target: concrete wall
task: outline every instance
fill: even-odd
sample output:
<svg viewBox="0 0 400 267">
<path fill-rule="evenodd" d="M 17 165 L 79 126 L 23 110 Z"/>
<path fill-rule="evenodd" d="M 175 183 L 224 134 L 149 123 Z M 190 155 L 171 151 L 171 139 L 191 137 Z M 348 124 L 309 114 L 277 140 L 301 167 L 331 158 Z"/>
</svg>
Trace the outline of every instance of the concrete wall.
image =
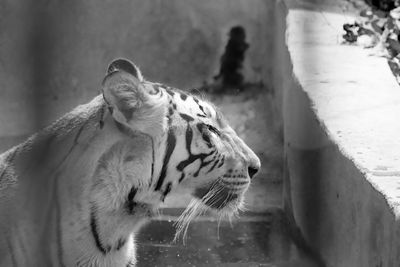
<svg viewBox="0 0 400 267">
<path fill-rule="evenodd" d="M 78 105 L 88 101 L 99 93 L 99 87 L 108 63 L 116 57 L 126 57 L 135 62 L 148 80 L 162 82 L 182 88 L 202 86 L 204 82 L 211 82 L 219 70 L 219 62 L 227 41 L 230 28 L 239 24 L 245 28 L 248 42 L 250 46 L 246 53 L 244 72 L 246 81 L 258 83 L 262 81 L 266 85 L 249 87 L 244 93 L 214 96 L 213 100 L 227 116 L 232 126 L 251 148 L 259 155 L 263 162 L 263 169 L 247 197 L 247 205 L 254 211 L 260 211 L 280 205 L 282 168 L 282 140 L 278 129 L 283 124 L 275 119 L 280 113 L 275 110 L 275 95 L 270 83 L 274 57 L 273 51 L 274 41 L 274 2 L 259 0 L 214 0 L 122 1 L 79 1 L 75 0 L 60 2 L 38 0 L 31 4 L 21 0 L 3 1 L 0 8 L 0 152 L 23 141 L 26 137 Z M 181 198 L 171 201 L 170 206 L 181 207 L 187 204 Z"/>
<path fill-rule="evenodd" d="M 282 109 L 284 128 L 285 171 L 284 182 L 284 205 L 294 233 L 298 241 L 307 247 L 308 251 L 321 260 L 321 264 L 334 267 L 361 266 L 381 267 L 400 266 L 400 226 L 398 218 L 398 200 L 394 198 L 398 187 L 398 179 L 393 172 L 380 173 L 380 177 L 371 178 L 380 165 L 397 169 L 390 146 L 397 147 L 395 114 L 398 114 L 399 105 L 395 104 L 399 97 L 398 88 L 383 59 L 369 57 L 361 48 L 339 45 L 335 28 L 339 30 L 344 21 L 349 21 L 350 14 L 343 14 L 343 2 L 309 1 L 278 1 L 276 18 L 277 36 L 276 54 L 282 59 L 273 75 L 274 87 L 282 97 Z M 397 109 L 397 113 L 388 110 L 393 108 Z"/>
<path fill-rule="evenodd" d="M 247 81 L 269 81 L 272 64 L 267 59 L 271 57 L 272 24 L 273 2 L 257 0 L 252 1 L 240 0 L 198 1 L 194 0 L 148 1 L 129 1 L 125 0 L 113 1 L 37 1 L 9 0 L 2 2 L 0 9 L 0 126 L 0 136 L 18 136 L 31 133 L 47 124 L 80 103 L 84 103 L 99 93 L 99 86 L 108 63 L 115 57 L 126 57 L 138 64 L 146 78 L 184 88 L 200 86 L 205 82 L 209 82 L 219 69 L 219 60 L 227 40 L 227 34 L 232 26 L 241 25 L 247 30 L 247 40 L 250 45 L 247 55 L 245 67 Z"/>
</svg>

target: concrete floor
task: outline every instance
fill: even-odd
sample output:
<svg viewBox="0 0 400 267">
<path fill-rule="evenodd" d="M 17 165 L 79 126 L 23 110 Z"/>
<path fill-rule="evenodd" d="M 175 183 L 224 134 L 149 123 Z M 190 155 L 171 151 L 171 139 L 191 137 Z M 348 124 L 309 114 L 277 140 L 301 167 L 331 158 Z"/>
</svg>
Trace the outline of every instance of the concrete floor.
<svg viewBox="0 0 400 267">
<path fill-rule="evenodd" d="M 292 267 L 317 267 L 317 265 L 294 244 L 288 232 L 283 214 L 280 209 L 272 209 L 268 212 L 243 215 L 241 219 L 231 224 L 227 222 L 221 222 L 220 227 L 213 218 L 203 217 L 191 223 L 185 245 L 182 240 L 172 243 L 175 230 L 173 225 L 175 216 L 166 216 L 149 224 L 140 234 L 138 238 L 138 267 L 175 266 L 230 266 L 234 267 L 245 266 Z"/>
</svg>

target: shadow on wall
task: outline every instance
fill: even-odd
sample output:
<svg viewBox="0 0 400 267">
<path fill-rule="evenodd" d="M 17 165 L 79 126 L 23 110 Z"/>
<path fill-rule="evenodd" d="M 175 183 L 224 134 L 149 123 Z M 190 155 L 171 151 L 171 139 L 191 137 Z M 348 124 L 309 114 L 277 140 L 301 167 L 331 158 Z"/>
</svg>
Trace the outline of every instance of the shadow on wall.
<svg viewBox="0 0 400 267">
<path fill-rule="evenodd" d="M 221 57 L 220 64 L 220 68 L 219 73 L 213 78 L 218 82 L 219 79 L 222 83 L 221 87 L 226 89 L 233 88 L 237 88 L 243 90 L 244 81 L 244 77 L 242 72 L 244 59 L 245 59 L 245 53 L 249 46 L 249 45 L 246 41 L 246 34 L 245 29 L 241 26 L 234 26 L 229 32 L 229 39 L 225 49 L 224 53 Z"/>
</svg>

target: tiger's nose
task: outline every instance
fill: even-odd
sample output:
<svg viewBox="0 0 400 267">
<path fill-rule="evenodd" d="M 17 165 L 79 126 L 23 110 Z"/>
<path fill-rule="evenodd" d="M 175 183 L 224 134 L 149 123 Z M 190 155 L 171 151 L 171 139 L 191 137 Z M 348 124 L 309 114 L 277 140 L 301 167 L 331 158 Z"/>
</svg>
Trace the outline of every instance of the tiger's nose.
<svg viewBox="0 0 400 267">
<path fill-rule="evenodd" d="M 259 170 L 260 169 L 254 166 L 249 166 L 248 169 L 248 173 L 251 179 L 258 173 Z"/>
</svg>

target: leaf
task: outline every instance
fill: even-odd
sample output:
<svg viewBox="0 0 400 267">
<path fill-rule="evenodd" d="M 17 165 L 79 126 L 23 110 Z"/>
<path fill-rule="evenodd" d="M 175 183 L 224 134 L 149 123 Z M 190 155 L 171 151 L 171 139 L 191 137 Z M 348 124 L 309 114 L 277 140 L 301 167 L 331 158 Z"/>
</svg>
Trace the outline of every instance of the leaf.
<svg viewBox="0 0 400 267">
<path fill-rule="evenodd" d="M 397 40 L 391 39 L 387 39 L 387 43 L 388 43 L 390 48 L 397 52 L 397 54 L 400 53 L 400 44 Z"/>
<path fill-rule="evenodd" d="M 375 20 L 371 22 L 371 25 L 374 31 L 380 34 L 384 33 L 383 32 L 383 29 L 379 26 L 377 22 L 379 21 L 377 20 Z"/>
</svg>

